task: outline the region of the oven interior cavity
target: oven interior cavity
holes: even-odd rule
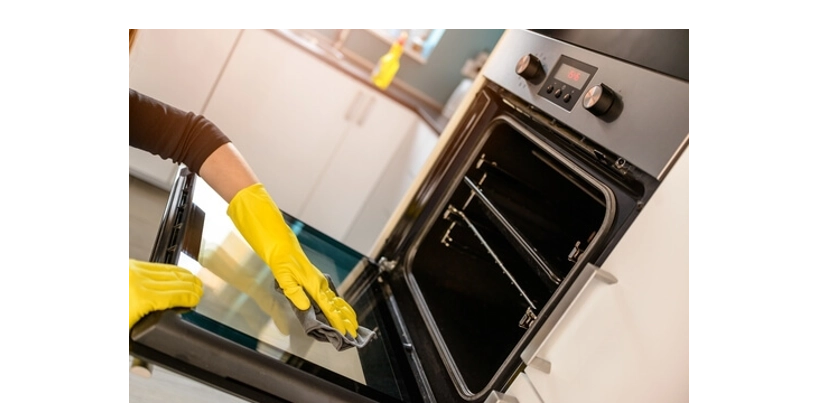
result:
[[[582,176],[506,122],[501,122],[492,129],[444,207],[417,249],[411,268],[413,278],[441,340],[459,374],[469,390],[476,391],[483,389],[504,362],[561,283],[602,227],[607,207],[603,193]]]

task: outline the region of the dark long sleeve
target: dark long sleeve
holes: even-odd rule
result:
[[[202,116],[190,112],[186,112],[130,89],[129,102],[129,128],[130,146],[146,151],[177,163],[182,163],[197,174],[205,160],[220,146],[230,141],[214,124]]]

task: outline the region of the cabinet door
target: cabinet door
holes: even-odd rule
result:
[[[349,78],[347,84],[354,83],[363,99],[363,105],[351,116],[349,129],[321,176],[303,212],[303,220],[337,240],[344,241],[358,214],[368,204],[367,200],[412,126],[417,122],[418,117],[411,111],[375,90]],[[363,249],[366,245],[360,245],[357,250],[363,253],[368,253],[369,249]],[[373,225],[382,225],[386,221],[372,220]],[[367,226],[368,221],[362,220],[362,224]]]
[[[238,35],[239,30],[139,30],[130,57],[129,87],[183,110],[197,113],[201,113],[207,97],[213,88],[219,73],[223,67]],[[138,149],[130,148],[129,155],[130,174],[167,190],[171,187],[178,166],[172,162]]]
[[[393,156],[380,176],[376,177],[376,183],[357,214],[354,221],[342,240],[343,243],[364,254],[373,256],[376,251],[374,247],[379,236],[419,173],[440,137],[421,118],[417,117],[410,127]]]
[[[591,273],[583,289],[539,347],[525,372],[545,402],[689,402],[689,155],[687,149],[600,269]]]
[[[214,123],[232,140],[281,209],[311,224],[310,220],[303,218],[303,211],[309,195],[349,127],[347,121],[361,105],[358,87],[347,77],[333,68],[268,31],[262,30],[244,30],[203,115]]]
[[[237,38],[240,30],[139,30],[130,59],[129,87],[183,110],[200,114],[204,107],[206,99],[211,92]]]

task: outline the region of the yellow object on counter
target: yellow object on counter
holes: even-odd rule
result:
[[[197,305],[203,293],[202,282],[188,270],[175,265],[137,261],[130,258],[129,263],[129,328],[133,327],[136,322],[150,312],[177,307],[192,307]]]
[[[381,57],[372,72],[371,77],[372,82],[381,90],[385,90],[392,82],[400,66],[400,60],[408,34],[404,31],[399,38],[392,45],[388,53]]]
[[[257,183],[243,189],[237,193],[228,206],[227,213],[243,237],[270,268],[285,296],[300,310],[307,310],[311,305],[307,294],[317,303],[332,327],[344,335],[348,333],[353,337],[357,337],[358,324],[354,310],[350,305],[331,290],[325,276],[308,260],[295,235],[286,223],[279,209],[261,184]]]

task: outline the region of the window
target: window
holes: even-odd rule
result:
[[[422,63],[426,61],[433,51],[445,31],[444,29],[370,29],[370,31],[389,44],[391,44],[397,40],[402,32],[408,32],[408,37],[405,46],[404,53]]]
[[[292,30],[297,34],[311,40],[316,43],[320,42],[330,44],[335,49],[344,53],[352,52],[369,60],[375,60],[387,50],[389,46],[397,40],[402,32],[407,32],[408,36],[405,46],[404,55],[421,64],[425,64],[445,32],[445,29],[318,29],[309,29],[307,30]],[[370,56],[372,51],[378,53],[377,57]]]

